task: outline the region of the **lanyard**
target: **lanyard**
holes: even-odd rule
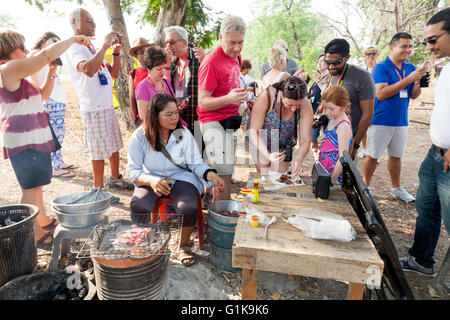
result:
[[[404,79],[405,77],[405,71],[407,70],[403,70],[403,78],[401,76],[397,69],[397,68],[394,67],[394,69],[396,72],[399,78],[399,80],[400,80]]]
[[[94,55],[96,54],[96,51],[91,45],[90,43],[89,46],[87,46],[90,52]],[[102,67],[105,68],[105,66],[102,61]]]
[[[184,78],[185,72],[184,72],[187,67],[187,63],[185,63],[183,59],[179,59],[180,63],[177,67],[177,73],[179,86],[180,88],[182,87],[182,83]],[[190,57],[186,56],[187,60],[189,60],[189,58]]]
[[[342,85],[347,74],[349,69],[350,68],[348,64],[347,64],[343,73],[342,72],[339,78],[337,83],[337,87],[341,87],[341,85]],[[333,77],[329,77],[328,80],[328,85],[332,85],[331,82],[331,78]]]

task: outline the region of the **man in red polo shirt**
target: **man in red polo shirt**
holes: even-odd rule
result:
[[[226,16],[222,22],[219,35],[220,39],[220,45],[208,54],[203,61],[198,72],[198,78],[199,94],[197,111],[198,119],[205,144],[205,154],[212,167],[216,170],[218,175],[225,181],[225,189],[217,195],[216,200],[230,200],[230,191],[231,177],[234,167],[235,148],[234,143],[234,131],[240,127],[240,118],[238,111],[240,103],[246,100],[246,90],[240,88],[240,65],[242,60],[240,54],[243,48],[246,26],[242,18],[235,16]]]

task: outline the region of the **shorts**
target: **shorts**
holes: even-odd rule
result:
[[[368,154],[371,158],[375,159],[379,159],[386,149],[388,150],[388,155],[397,158],[401,158],[404,152],[406,145],[408,134],[408,126],[403,126],[399,127],[378,125],[372,125],[368,128],[367,135],[367,146]]]
[[[218,175],[232,175],[234,170],[235,156],[235,139],[234,130],[230,129],[225,131],[222,125],[217,121],[213,121],[211,122],[199,123],[205,146],[203,154],[209,162],[212,168],[216,169]]]
[[[106,160],[110,158],[112,154],[119,151],[123,147],[123,143],[119,125],[115,111],[113,108],[96,111],[81,111],[81,114],[85,128],[85,141],[91,156],[91,160]]]
[[[10,159],[14,171],[19,184],[22,189],[30,189],[50,184],[52,175],[51,152],[42,152],[30,149],[19,153]]]

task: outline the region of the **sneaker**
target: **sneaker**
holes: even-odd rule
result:
[[[124,180],[121,174],[120,174],[118,179],[114,179],[111,177],[108,178],[105,185],[106,186],[110,188],[124,189],[128,190],[132,190],[134,189],[134,185],[131,183]]]
[[[401,187],[396,188],[392,188],[390,194],[393,196],[398,197],[404,201],[408,203],[414,201],[415,201],[415,197],[414,197],[411,195],[405,190],[400,186]]]
[[[435,277],[436,275],[436,271],[435,273],[434,267],[428,268],[421,266],[415,259],[415,257],[408,255],[410,256],[400,258],[400,264],[402,268],[403,271],[412,272],[414,272],[418,274],[430,277]]]

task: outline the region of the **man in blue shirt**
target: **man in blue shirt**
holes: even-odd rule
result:
[[[425,67],[416,69],[413,64],[406,61],[412,50],[412,37],[407,33],[402,32],[395,34],[390,43],[390,54],[384,61],[377,64],[372,72],[376,89],[376,94],[373,119],[367,132],[368,148],[368,155],[364,163],[363,178],[368,187],[377,165],[377,160],[387,148],[389,157],[387,165],[391,178],[392,188],[390,194],[408,203],[416,199],[400,186],[401,158],[406,146],[408,131],[408,107],[410,98],[415,99],[421,94],[420,79],[426,72]]]

